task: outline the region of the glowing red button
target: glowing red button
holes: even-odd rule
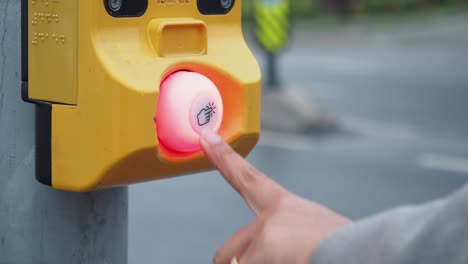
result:
[[[220,93],[212,81],[200,74],[194,72],[180,71],[168,76],[161,85],[160,90],[156,115],[155,120],[159,142],[171,150],[181,152],[193,152],[200,149],[199,140],[200,133],[205,129],[210,129],[217,132],[221,125],[223,117],[223,105]]]

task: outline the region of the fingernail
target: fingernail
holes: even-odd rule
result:
[[[210,129],[205,129],[202,133],[202,139],[204,139],[207,143],[212,144],[217,144],[221,142],[222,142],[222,138],[217,134]]]

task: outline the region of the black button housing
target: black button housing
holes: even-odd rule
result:
[[[103,0],[106,11],[113,17],[140,17],[144,15],[148,7],[148,0]]]
[[[208,15],[224,15],[230,12],[234,6],[235,4],[235,0],[197,0],[197,2],[198,8],[201,14]]]

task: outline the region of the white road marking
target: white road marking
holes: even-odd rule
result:
[[[348,132],[369,136],[388,137],[404,139],[415,139],[419,137],[418,134],[414,128],[397,124],[351,117],[339,118],[340,125]],[[260,140],[259,145],[264,146],[275,147],[289,150],[310,151],[314,146],[315,142],[312,136],[281,132],[271,131],[263,131]]]
[[[429,169],[442,170],[461,173],[468,175],[468,158],[463,157],[432,153],[422,153],[418,160],[418,165],[422,168]]]
[[[420,136],[416,129],[412,127],[399,124],[380,121],[374,120],[364,119],[353,117],[340,117],[339,121],[343,128],[347,131],[352,132],[357,134],[361,134],[369,136],[374,136],[395,138],[404,139],[415,139],[420,137]]]
[[[339,118],[339,122],[344,131],[360,135],[375,137],[381,137],[406,140],[409,140],[413,142],[423,142],[427,144],[431,144],[433,146],[443,146],[452,150],[467,152],[468,150],[468,144],[460,139],[437,137],[424,134],[424,131],[418,130],[418,128],[406,125],[388,122],[345,116]]]
[[[392,123],[351,117],[345,117],[338,120],[345,131],[365,136],[389,138],[406,140],[428,144],[432,146],[443,146],[452,150],[468,152],[468,143],[460,141],[440,138],[428,137],[419,131],[414,127]],[[318,141],[311,135],[303,135],[292,133],[271,131],[270,129],[262,132],[259,144],[261,146],[271,147],[294,151],[309,152],[317,147]],[[468,157],[460,157],[440,154],[436,154],[427,152],[420,155],[417,161],[419,167],[429,169],[443,170],[468,174]]]
[[[312,137],[310,136],[301,135],[297,134],[280,132],[270,131],[263,131],[261,135],[259,145],[262,146],[273,147],[290,150],[305,151],[310,151],[314,146],[314,142]]]

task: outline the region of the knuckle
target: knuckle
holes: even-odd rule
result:
[[[228,164],[234,161],[235,157],[235,155],[230,149],[226,148],[220,148],[218,152],[218,154],[219,162],[223,164]]]
[[[221,257],[217,254],[219,253],[216,253],[212,260],[213,264],[220,264],[221,262]]]
[[[257,177],[259,173],[256,169],[248,164],[245,163],[241,165],[240,170],[242,172],[240,175],[240,179],[242,183],[248,186],[255,186],[255,184],[258,180],[258,177]]]
[[[291,206],[293,202],[290,196],[286,195],[282,193],[278,195],[278,197],[275,204],[277,206],[275,206],[277,210],[281,210],[285,208],[287,208]]]
[[[273,218],[269,218],[265,223],[259,235],[259,238],[262,244],[268,248],[274,247],[277,243],[276,234],[276,225]]]
[[[212,153],[213,157],[220,165],[224,165],[225,163],[229,162],[229,148],[223,145],[225,144],[217,143],[219,144],[212,145]]]
[[[272,214],[275,215],[282,212],[288,208],[289,208],[293,205],[289,196],[282,192],[277,192],[276,195],[277,196],[272,202],[269,209]]]
[[[223,248],[219,248],[221,249],[218,249],[214,256],[212,260],[214,264],[220,264],[226,262],[226,256],[225,256],[227,252],[224,252]]]

